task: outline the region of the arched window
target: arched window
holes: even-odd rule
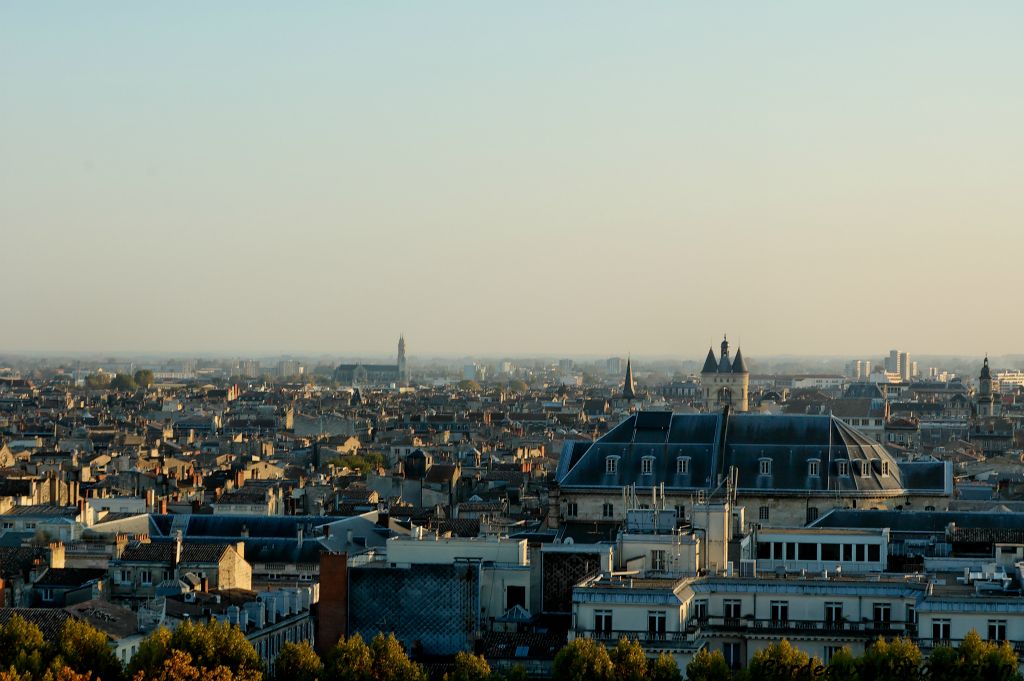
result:
[[[655,458],[652,456],[646,456],[641,459],[641,475],[650,475],[652,472]]]
[[[690,467],[690,457],[686,456],[677,457],[677,463],[676,470],[677,474],[682,475],[688,475]]]
[[[606,474],[615,474],[617,471],[619,456],[606,456]]]

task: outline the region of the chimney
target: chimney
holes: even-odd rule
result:
[[[237,542],[235,545],[236,552],[239,554],[239,557],[244,559],[245,555],[245,542]]]
[[[200,588],[201,592],[205,593],[209,593],[209,581],[208,577],[204,576],[200,580]]]
[[[114,551],[113,559],[119,559],[127,545],[129,537],[124,533],[118,533],[115,538]]]
[[[176,566],[180,563],[181,559],[182,549],[182,534],[181,530],[176,530],[175,535],[175,554],[174,565]]]
[[[59,541],[52,542],[48,545],[49,551],[49,568],[60,569],[65,567],[65,545]]]
[[[235,476],[235,485],[236,489],[243,487],[245,479],[245,474],[243,470],[237,470]]]
[[[146,491],[145,500],[146,498],[146,508],[147,512],[153,512],[155,504],[155,491],[151,489]]]
[[[161,515],[167,515],[168,511],[167,510],[167,499],[165,498],[160,500],[159,505]]]

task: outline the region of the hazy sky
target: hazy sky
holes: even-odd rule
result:
[[[784,353],[877,354],[896,346],[918,353],[1020,352],[1024,321],[1021,311],[1024,196],[1024,2],[1010,2],[565,2],[159,3],[75,2],[0,3],[0,349],[183,352],[389,352],[403,330],[412,353],[668,354],[697,358],[727,330],[749,355]]]

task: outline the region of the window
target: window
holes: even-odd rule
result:
[[[131,575],[129,570],[125,569],[118,570],[118,576],[117,581],[123,584],[127,584],[131,583]]]
[[[881,476],[889,476],[890,472],[889,463],[888,461],[881,461]]]
[[[594,628],[596,633],[599,635],[603,634],[607,635],[611,633],[612,629],[612,610],[595,610],[594,616],[595,620]]]
[[[823,543],[821,546],[821,561],[840,561],[840,545],[835,543]]]
[[[641,460],[641,475],[650,475],[653,469],[654,457],[645,456]]]
[[[854,559],[853,544],[843,544],[843,556],[842,560],[846,562],[852,562]]]
[[[873,623],[876,629],[888,629],[891,621],[891,607],[889,604],[881,603],[874,603],[872,607],[872,617]]]
[[[41,597],[44,602],[52,602],[54,599],[54,589],[50,588],[45,588],[41,590]],[[991,629],[991,623],[990,625],[990,631]]]
[[[802,542],[798,544],[798,560],[805,561],[817,561],[817,544],[813,543]]]
[[[757,549],[756,558],[760,560],[770,560],[772,556],[771,555],[771,542],[757,542]]]
[[[665,550],[651,550],[651,569],[657,571],[663,571],[667,569],[666,554]]]
[[[774,625],[785,625],[788,621],[788,601],[771,601],[770,606],[771,620]]]
[[[737,599],[725,599],[723,602],[724,612],[724,616],[727,621],[730,620],[734,621],[738,620],[742,617],[741,612],[741,600]]]
[[[813,477],[818,477],[820,469],[820,461],[815,459],[808,462],[808,476]]]
[[[610,518],[614,516],[614,505],[606,502],[602,507],[602,517],[606,518]]]
[[[951,620],[947,618],[932,619],[932,639],[939,641],[948,641],[951,637]]]
[[[666,632],[666,622],[667,620],[665,611],[648,611],[648,634],[657,639],[664,639]]]
[[[772,473],[772,463],[771,459],[761,458],[759,462],[760,475],[766,476],[770,476]]]
[[[677,465],[676,470],[677,474],[681,475],[685,475],[689,474],[690,457],[677,457]]]
[[[566,506],[566,516],[570,518],[574,518],[578,516],[578,506],[576,502],[569,502]]]
[[[866,478],[870,477],[871,469],[871,465],[870,461],[865,460],[860,462],[860,474],[862,478]]]
[[[680,519],[685,519],[685,505],[675,505],[676,518]]]
[[[808,507],[806,510],[806,521],[808,524],[814,522],[818,518],[819,512],[818,507]]]
[[[610,474],[614,474],[617,472],[618,456],[607,456],[606,459],[606,473]]]
[[[844,460],[836,461],[837,469],[837,475],[844,477],[848,475],[849,468],[848,467],[848,462]]]
[[[880,546],[876,544],[869,544],[867,547],[868,554],[866,559],[870,562],[880,562]]]
[[[527,607],[526,598],[526,587],[519,585],[511,585],[506,587],[506,610],[513,607],[518,606],[525,608]]]
[[[909,625],[916,626],[917,622],[917,618],[916,609],[915,605],[911,604],[906,604],[906,623]]]
[[[856,556],[855,560],[858,562],[865,562],[865,544],[855,544],[856,552]]]
[[[705,599],[694,600],[693,611],[693,618],[700,622],[706,622],[708,615],[708,601]]]
[[[150,569],[140,569],[139,574],[139,581],[141,585],[152,585],[152,573]]]
[[[726,662],[730,668],[734,670],[738,669],[742,666],[740,642],[725,642],[723,645],[722,651]]]
[[[840,625],[843,620],[843,606],[842,602],[826,602],[824,606],[825,621],[827,625]]]
[[[770,514],[770,510],[768,506],[761,506],[759,509],[759,521],[768,521]]]
[[[988,620],[988,640],[1000,642],[1006,640],[1006,630],[1007,620]]]

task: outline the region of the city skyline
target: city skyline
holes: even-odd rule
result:
[[[311,5],[303,13],[254,2],[243,14],[225,6],[60,5],[10,4],[0,8],[0,81],[6,120],[0,131],[0,223],[4,224],[3,317],[17,324],[0,347],[4,351],[262,352],[369,352],[389,345],[400,327],[416,339],[417,353],[697,354],[727,329],[756,354],[857,354],[882,333],[896,345],[946,354],[1018,353],[1024,324],[1001,293],[1020,283],[1016,268],[1000,254],[1022,251],[1024,198],[1017,187],[1024,147],[1024,92],[1011,86],[1024,53],[1017,30],[1024,13],[1019,4],[866,3],[843,7],[813,3],[739,9],[654,3],[644,11],[597,3],[495,7],[453,2],[395,12],[371,5]]]

